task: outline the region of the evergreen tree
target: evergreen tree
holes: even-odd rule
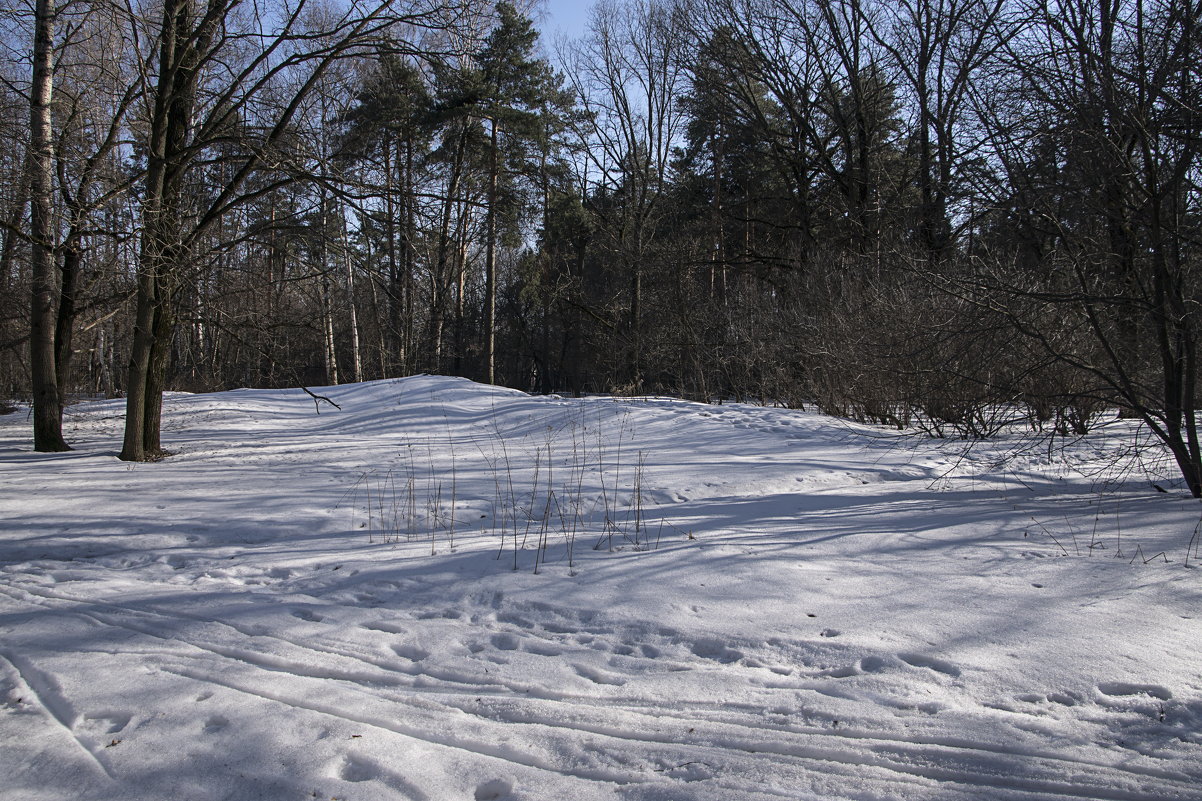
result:
[[[571,103],[561,88],[562,81],[546,62],[535,56],[538,36],[530,19],[518,13],[511,3],[503,1],[496,4],[497,21],[477,59],[478,67],[470,92],[464,98],[464,110],[488,123],[487,165],[487,215],[485,241],[484,379],[495,384],[496,340],[497,263],[500,223],[507,220],[512,224],[516,217],[518,197],[514,184],[518,178],[537,179],[545,164],[547,133],[555,128],[553,119],[566,113]],[[536,167],[527,156],[532,150],[544,154]]]
[[[382,206],[362,219],[363,233],[380,237],[387,272],[381,281],[387,301],[383,324],[386,333],[381,355],[383,373],[412,370],[416,365],[415,325],[419,248],[420,173],[430,154],[434,101],[423,73],[414,62],[384,51],[369,68],[356,95],[356,103],[345,115],[341,156],[344,162],[373,167],[375,188]]]

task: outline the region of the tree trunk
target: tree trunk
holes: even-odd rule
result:
[[[321,301],[326,381],[331,385],[339,385],[339,380],[331,293],[329,280],[327,275],[323,275],[321,282]]]
[[[383,326],[388,344],[383,351],[388,364],[385,375],[390,375],[397,370],[403,371],[407,358],[407,346],[402,331],[404,323],[402,311],[404,302],[404,280],[402,274],[403,268],[398,257],[398,218],[403,216],[405,199],[401,195],[398,209],[398,193],[405,191],[398,188],[397,183],[403,184],[403,176],[394,176],[394,170],[399,173],[399,158],[393,163],[392,148],[386,143],[383,149],[385,182],[385,236],[388,267],[388,282],[384,288],[388,303],[386,321]]]
[[[155,290],[153,276],[143,271],[139,276],[134,328],[127,371],[127,397],[123,449],[119,458],[126,461],[146,461],[148,457],[144,445],[143,433],[145,428],[147,397],[147,384],[154,336]]]
[[[138,270],[136,319],[129,362],[124,444],[119,458],[128,461],[145,461],[160,458],[164,453],[160,444],[161,400],[170,341],[172,281],[182,258],[179,227],[183,173],[181,160],[186,159],[187,138],[195,97],[195,53],[185,46],[191,0],[168,0],[163,11],[157,84],[147,146],[147,169],[143,213],[143,230]]]
[[[440,374],[443,368],[443,337],[445,332],[447,299],[453,286],[450,273],[451,253],[451,223],[463,167],[463,161],[467,140],[467,131],[465,126],[459,132],[443,207],[438,239],[435,270],[432,276],[430,326],[431,348],[434,374]]]
[[[61,393],[69,385],[71,361],[73,357],[74,325],[77,309],[77,287],[82,259],[82,253],[75,238],[70,236],[61,260],[61,282],[55,334],[55,360],[56,380]]]
[[[362,370],[362,360],[354,273],[349,243],[345,213],[340,210],[342,249],[347,282],[347,291],[350,320],[350,329],[352,344],[353,380],[357,383],[363,381]]]
[[[495,330],[496,302],[496,239],[497,235],[496,212],[499,173],[498,160],[498,123],[494,118],[491,122],[490,151],[490,164],[486,243],[485,288],[485,320],[484,343],[485,381],[490,385],[495,384],[495,347],[496,343]]]
[[[403,199],[402,220],[403,252],[402,266],[403,272],[404,321],[402,329],[402,345],[401,368],[405,374],[411,373],[415,362],[412,353],[414,347],[415,283],[416,258],[415,249],[416,225],[414,212],[415,196],[413,173],[414,167],[413,141],[410,137],[405,143],[405,172],[402,184]]]
[[[53,180],[53,151],[51,105],[53,86],[53,43],[55,8],[53,0],[37,0],[35,18],[33,80],[30,107],[30,197],[32,254],[30,355],[35,451],[56,452],[70,450],[62,435],[62,388],[59,384],[56,358],[57,303],[60,291],[54,244],[55,239],[52,202]]]
[[[171,454],[161,447],[161,426],[162,398],[166,382],[166,372],[174,329],[173,299],[164,287],[160,286],[152,331],[153,333],[149,355],[146,385],[142,441],[144,458],[155,460]]]

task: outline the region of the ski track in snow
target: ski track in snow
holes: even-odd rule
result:
[[[968,450],[785,410],[676,401],[536,398],[453,379],[420,378],[325,389],[345,410],[318,414],[298,390],[168,396],[164,435],[180,454],[160,464],[127,466],[112,459],[120,406],[106,402],[73,407],[69,420],[80,449],[57,458],[27,452],[22,421],[0,420],[0,750],[0,799],[313,798],[362,799],[1083,799],[1141,801],[1202,798],[1202,681],[1193,662],[1199,588],[1185,551],[1197,514],[1190,501],[1152,497],[1137,485],[1099,484],[1121,443],[1101,435],[1057,457],[1019,452],[1008,442]],[[397,480],[423,515],[420,540],[380,524],[397,505]],[[574,498],[581,533],[570,550],[562,509],[557,498]],[[457,536],[452,547],[448,511],[453,481]],[[540,530],[550,542],[534,573]]]

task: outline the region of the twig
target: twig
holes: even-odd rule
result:
[[[1070,555],[1067,550],[1049,529],[1036,519],[1033,515],[1029,515],[1029,518],[1054,542],[1056,546],[1060,548],[1065,556]]]
[[[1143,559],[1143,563],[1147,564],[1148,560],[1144,558],[1141,545],[1137,543],[1137,550],[1128,563],[1132,565],[1137,558]]]
[[[1199,536],[1199,529],[1202,528],[1202,517],[1196,525],[1190,541],[1186,548],[1185,566],[1189,567],[1189,560],[1190,552]]]
[[[320,414],[320,401],[324,401],[335,407],[337,409],[341,410],[341,406],[336,403],[327,397],[318,395],[314,393],[307,388],[302,386],[301,389],[314,399],[317,414]]]

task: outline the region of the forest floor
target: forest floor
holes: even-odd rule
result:
[[[321,389],[341,410],[293,389],[166,397],[163,443],[176,454],[151,465],[120,462],[121,401],[76,403],[65,423],[73,453],[33,454],[26,414],[0,416],[0,798],[5,801],[269,799],[424,800],[1065,799],[1202,799],[1202,558],[1195,535],[1202,510],[1126,422],[1069,443],[1038,441],[1020,433],[968,447],[783,409],[662,399],[532,397],[459,379],[416,377]]]

